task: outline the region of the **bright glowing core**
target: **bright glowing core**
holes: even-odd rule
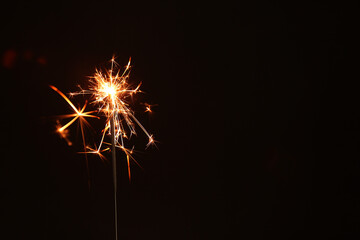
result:
[[[102,89],[104,93],[105,93],[111,97],[114,97],[116,94],[116,90],[115,86],[111,85],[113,84],[106,83],[105,85],[104,83],[103,89]]]

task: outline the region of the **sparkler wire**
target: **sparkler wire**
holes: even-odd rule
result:
[[[114,195],[114,211],[115,235],[115,239],[117,240],[118,238],[118,233],[117,214],[117,176],[116,163],[115,138],[115,123],[114,119],[115,117],[114,113],[113,113],[110,119],[111,143],[112,160],[113,166],[113,175]]]

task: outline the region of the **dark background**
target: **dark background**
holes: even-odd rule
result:
[[[140,134],[136,140],[139,153],[136,157],[145,170],[132,164],[132,183],[128,183],[124,156],[119,153],[119,239],[358,239],[360,210],[359,173],[359,96],[357,87],[359,59],[356,19],[358,4],[301,3],[261,2],[245,3],[176,1],[168,2],[105,1],[69,2],[12,1],[2,7],[1,62],[2,141],[1,176],[2,239],[114,239],[111,165],[90,156],[91,191],[88,190],[84,156],[77,153],[82,149],[75,125],[71,129],[71,138],[76,144],[70,147],[54,133],[56,121],[51,116],[69,113],[71,109],[48,85],[53,84],[65,93],[77,90],[76,84],[86,85],[87,79],[98,66],[106,66],[114,53],[122,66],[131,55],[133,68],[131,78],[134,83],[142,82],[142,90],[146,92],[137,99],[158,105],[150,116],[139,111],[137,115],[159,142],[157,147],[144,151],[146,137]]]

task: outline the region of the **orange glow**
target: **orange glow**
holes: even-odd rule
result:
[[[7,49],[9,50],[6,50],[2,57],[2,66],[9,69],[14,67],[16,58],[17,58],[17,53],[16,51],[12,49]]]
[[[38,57],[37,60],[38,63],[44,65],[48,62],[47,61],[45,57]]]

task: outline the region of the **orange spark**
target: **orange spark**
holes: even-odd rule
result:
[[[58,132],[62,132],[67,128],[74,122],[79,118],[80,120],[87,124],[88,124],[86,120],[85,121],[85,117],[88,117],[99,118],[99,117],[92,115],[89,114],[94,112],[96,111],[84,112],[87,104],[87,101],[84,105],[83,108],[82,108],[78,110],[71,101],[67,98],[65,94],[64,94],[54,86],[50,85],[49,86],[59,94],[71,107],[74,111],[76,113],[66,115],[62,115],[62,117],[75,117],[71,120],[65,125],[59,128],[58,127]]]
[[[73,117],[68,123],[61,127],[59,123],[57,127],[57,132],[67,141],[68,145],[72,145],[72,144],[67,138],[68,132],[67,128],[78,119],[79,119],[82,137],[83,143],[84,152],[86,153],[86,147],[84,129],[83,127],[85,123],[85,125],[89,125],[89,124],[84,117],[100,118],[98,117],[90,114],[94,112],[95,111],[85,112],[84,113],[87,103],[86,101],[84,105],[81,109],[77,109],[71,101],[61,91],[54,86],[50,85],[50,87],[60,95],[71,107],[74,111],[74,113],[73,114],[63,115],[62,117],[66,118],[69,117]],[[88,186],[90,189],[90,176],[88,162],[87,155],[85,154],[86,165],[88,177]]]
[[[145,112],[146,112],[152,113],[153,111],[152,112],[152,107],[157,106],[157,104],[149,105],[151,104],[146,103],[142,104],[145,106]]]
[[[69,133],[68,129],[62,130],[61,131],[61,126],[59,120],[57,120],[56,123],[57,123],[56,125],[57,131],[56,131],[60,136],[62,138],[66,141],[69,146],[72,146],[72,142],[69,140],[68,135],[69,137]]]
[[[145,112],[153,113],[152,112],[151,107],[152,106],[148,104],[147,103]]]

